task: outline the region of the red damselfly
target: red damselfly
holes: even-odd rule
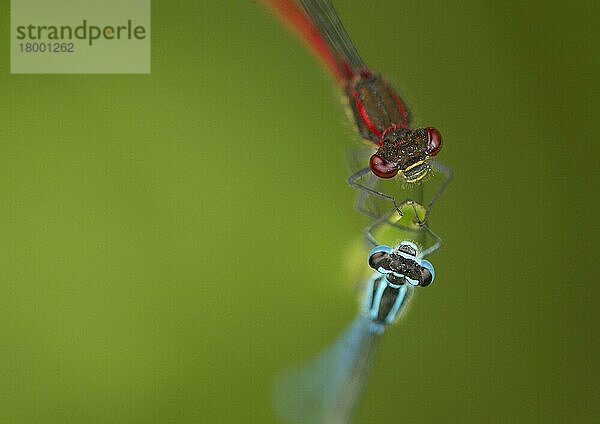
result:
[[[441,150],[442,140],[440,132],[433,127],[411,128],[411,115],[405,103],[391,85],[378,73],[365,64],[349,37],[330,0],[262,0],[266,5],[280,16],[285,23],[297,33],[324,64],[341,88],[359,134],[374,150],[369,160],[369,164],[351,175],[348,180],[350,185],[367,193],[391,201],[398,212],[402,214],[402,205],[418,200],[408,198],[398,201],[395,195],[375,188],[375,182],[365,183],[365,177],[373,174],[380,179],[400,178],[403,182],[421,184],[433,167],[445,176],[443,182],[424,208],[424,214],[415,213],[417,224],[424,224],[433,205],[445,189],[451,178],[451,170],[438,161],[431,159]],[[362,206],[365,196],[360,196],[357,208],[367,213]]]

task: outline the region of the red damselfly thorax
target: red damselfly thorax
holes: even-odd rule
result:
[[[404,102],[393,87],[378,73],[368,67],[358,53],[339,18],[330,0],[262,0],[273,10],[293,29],[302,37],[340,85],[359,134],[371,146],[372,152],[368,164],[352,174],[348,180],[349,184],[365,193],[391,201],[398,212],[402,213],[402,206],[420,201],[405,196],[399,201],[395,192],[379,189],[377,181],[367,181],[371,175],[383,180],[398,177],[402,182],[421,184],[433,168],[445,176],[437,191],[424,206],[426,212],[416,220],[420,225],[426,221],[430,209],[445,189],[451,178],[451,170],[432,158],[441,150],[442,137],[439,131],[432,127],[412,128],[410,112]],[[366,213],[359,197],[358,209]]]

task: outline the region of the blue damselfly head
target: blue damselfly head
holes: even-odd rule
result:
[[[409,241],[403,241],[394,249],[385,245],[379,245],[372,249],[369,255],[369,265],[374,269],[387,277],[388,283],[394,286],[399,286],[405,284],[416,286],[424,287],[429,285],[433,282],[435,275],[434,267],[430,262],[420,257],[419,250],[416,244]]]

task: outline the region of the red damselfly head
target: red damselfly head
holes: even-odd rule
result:
[[[371,156],[369,165],[372,172],[380,178],[392,178],[400,173],[407,182],[415,182],[424,178],[431,169],[427,162],[430,157],[434,156],[440,151],[442,144],[442,138],[440,132],[436,129],[431,127],[412,130],[400,127],[391,127],[382,134],[379,144],[379,148],[375,154]]]

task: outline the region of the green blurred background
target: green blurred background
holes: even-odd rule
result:
[[[355,315],[355,288],[361,267],[360,233],[367,221],[352,209],[355,192],[346,185],[345,151],[355,136],[345,119],[333,82],[298,41],[254,1],[201,2],[185,1],[152,3],[152,75],[9,75],[9,1],[2,2],[0,81],[0,423],[203,423],[278,422],[270,407],[270,384],[281,367],[310,357],[339,334]],[[594,2],[390,1],[337,1],[340,14],[366,61],[394,82],[412,108],[417,125],[436,125],[446,137],[440,158],[455,170],[455,181],[431,214],[432,225],[447,244],[433,259],[438,273],[435,287],[417,293],[406,319],[386,336],[359,415],[359,422],[597,422],[600,416],[598,381],[598,287],[593,267],[597,258],[598,122],[598,6]]]

